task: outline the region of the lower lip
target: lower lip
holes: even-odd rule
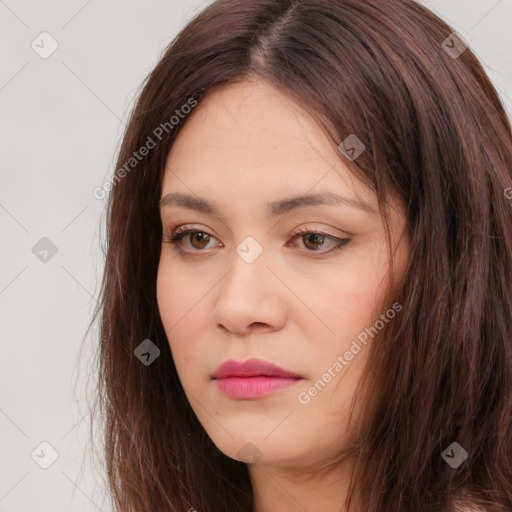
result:
[[[260,376],[251,378],[238,377],[234,377],[219,379],[215,379],[218,388],[225,394],[232,398],[239,399],[251,399],[260,398],[271,394],[279,390],[290,386],[302,380],[298,378],[291,378],[271,377]]]

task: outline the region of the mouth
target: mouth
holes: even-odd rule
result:
[[[303,380],[302,376],[279,367],[271,363],[253,358],[245,362],[239,362],[231,360],[224,362],[215,372],[212,376],[219,390],[228,396],[235,399],[255,399],[270,395],[280,390],[294,385]]]
[[[219,379],[215,379],[218,389],[229,397],[236,399],[255,399],[264,397],[274,393],[280,390],[294,385],[303,379],[299,378],[277,377],[263,376],[256,376],[252,377],[231,377]]]

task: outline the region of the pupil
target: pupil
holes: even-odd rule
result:
[[[200,232],[199,233],[195,233],[193,239],[195,238],[199,238],[200,239],[199,242],[200,247],[201,247],[205,244],[201,245],[201,242],[204,242],[207,237],[209,236],[204,233]]]
[[[313,237],[313,242],[311,243],[315,244],[320,243],[320,246],[322,241],[321,239],[323,239],[323,235],[317,234],[310,234],[306,236],[307,241],[308,240],[310,240],[310,237]],[[316,237],[316,241],[315,239]]]

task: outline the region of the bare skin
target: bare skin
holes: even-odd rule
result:
[[[195,414],[216,446],[228,456],[241,461],[252,456],[249,472],[255,496],[253,512],[340,511],[347,492],[350,461],[336,461],[358,426],[348,422],[350,404],[366,361],[371,337],[355,352],[353,343],[366,328],[373,327],[388,308],[383,305],[389,263],[386,237],[375,194],[354,178],[344,164],[344,158],[305,111],[269,84],[256,80],[224,87],[203,100],[186,121],[167,159],[161,197],[180,192],[218,204],[218,216],[171,203],[160,208],[164,237],[182,225],[200,232],[183,237],[176,245],[163,242],[157,278],[157,303],[180,379]],[[268,361],[303,377],[296,384],[259,399],[234,399],[222,393],[210,376],[227,358],[242,361],[252,357]],[[266,204],[295,196],[329,191],[359,204],[303,205],[273,216]],[[405,219],[398,208],[392,212],[396,273],[404,272],[408,255],[408,241],[404,235]],[[253,255],[260,247],[262,252],[249,264],[237,247]],[[349,240],[336,248],[338,241],[322,234]],[[320,378],[324,385],[315,391],[314,385]]]

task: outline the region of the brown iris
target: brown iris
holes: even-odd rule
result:
[[[194,248],[201,249],[205,247],[208,244],[210,236],[206,233],[202,232],[197,232],[190,235],[191,243]],[[194,239],[198,239],[199,246],[194,245],[192,242]]]
[[[311,240],[312,237],[312,244],[318,244],[320,247],[323,243],[326,236],[319,233],[310,233],[302,236],[305,241],[305,246],[310,249],[316,249],[320,248],[315,245],[313,247],[309,247],[308,242],[307,244],[306,240]]]

